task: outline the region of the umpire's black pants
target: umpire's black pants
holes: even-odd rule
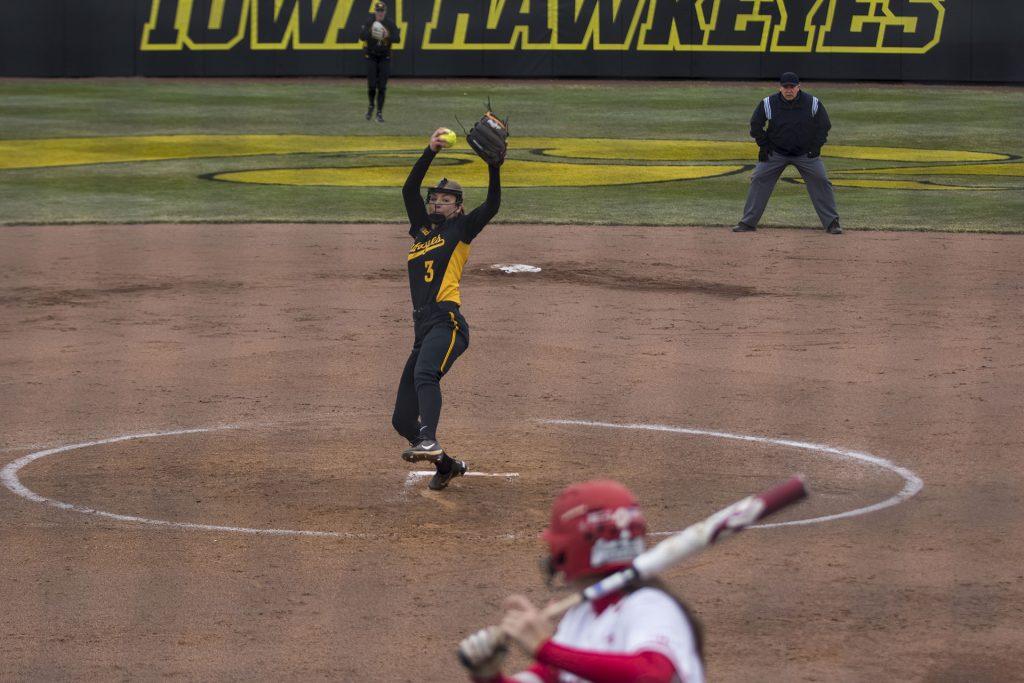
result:
[[[458,358],[469,346],[469,329],[456,304],[448,302],[424,306],[414,312],[415,336],[413,348],[403,370],[397,394],[392,423],[396,431],[412,443],[422,439],[435,439],[441,411],[442,399],[439,382]]]
[[[832,184],[828,178],[825,166],[820,157],[808,158],[804,155],[796,156],[788,156],[772,151],[767,161],[759,161],[752,174],[743,216],[739,222],[753,228],[758,225],[778,180],[788,164],[795,166],[805,182],[807,191],[823,227],[827,229],[831,224],[839,218]]]

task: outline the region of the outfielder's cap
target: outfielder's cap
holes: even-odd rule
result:
[[[799,85],[800,80],[797,74],[793,72],[784,72],[781,76],[779,81],[780,85]]]
[[[379,1],[375,3],[374,7],[374,11],[386,11],[387,9],[387,5],[383,2]]]

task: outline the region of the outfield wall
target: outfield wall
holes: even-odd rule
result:
[[[390,0],[391,12],[404,33],[394,52],[393,73],[399,76],[448,76],[754,79],[771,78],[788,69],[814,80],[899,80],[1024,83],[1024,59],[1014,44],[1024,27],[1024,0],[634,0]],[[3,0],[0,4],[0,76],[290,76],[359,75],[365,70],[357,31],[368,14],[371,0]]]

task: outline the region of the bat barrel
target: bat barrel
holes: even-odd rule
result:
[[[763,502],[764,508],[758,519],[761,519],[807,496],[807,491],[802,477],[794,476],[785,482],[756,496]]]

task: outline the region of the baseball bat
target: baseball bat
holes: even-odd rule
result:
[[[545,607],[541,612],[547,619],[555,619],[582,602],[598,599],[628,586],[634,582],[652,577],[727,537],[739,532],[760,520],[806,497],[808,493],[802,477],[795,476],[782,483],[763,492],[740,500],[675,534],[635,558],[630,567],[611,574],[594,584]],[[461,650],[458,656],[463,665],[469,666]],[[495,637],[499,636],[499,627],[492,626]]]

